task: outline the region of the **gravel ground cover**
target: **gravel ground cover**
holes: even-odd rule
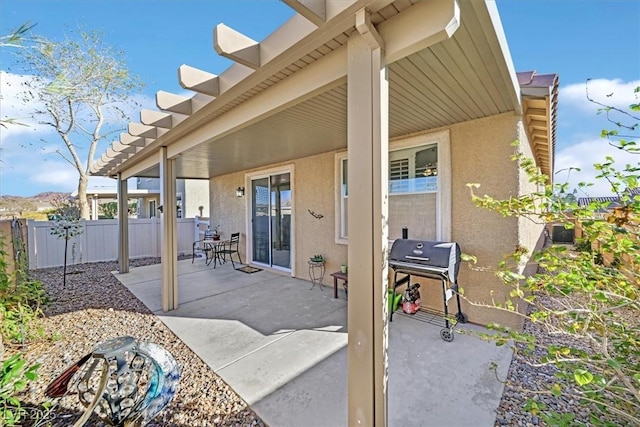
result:
[[[32,414],[46,414],[53,427],[70,426],[80,417],[84,409],[74,394],[52,400],[54,405],[50,411],[36,410],[47,399],[44,394],[45,387],[68,366],[90,351],[95,344],[113,337],[127,335],[162,345],[174,356],[182,370],[178,391],[171,403],[148,425],[153,426],[262,426],[266,425],[240,397],[210,369],[153,314],[110,273],[118,268],[115,262],[75,265],[69,268],[65,287],[62,281],[62,268],[43,269],[32,272],[33,276],[42,281],[53,301],[45,310],[44,331],[50,339],[27,347],[26,356],[31,363],[42,363],[39,380],[29,386],[24,403],[33,408]],[[576,420],[588,424],[589,409],[579,405],[571,393],[558,397],[530,392],[545,390],[555,372],[553,367],[536,368],[531,365],[541,354],[527,355],[516,353],[509,369],[503,395],[496,413],[495,427],[509,426],[530,427],[544,424],[540,417],[522,410],[527,398],[533,398],[560,412],[573,412]],[[536,333],[540,340],[552,339],[543,330],[530,323],[525,323],[525,330]],[[132,260],[131,266],[139,266],[159,263],[157,258]],[[95,414],[86,425],[105,426]]]
[[[522,409],[528,399],[533,399],[537,405],[558,413],[572,415],[574,419],[567,425],[574,426],[594,426],[590,419],[592,414],[598,414],[599,422],[607,422],[616,426],[630,426],[629,422],[611,417],[605,419],[595,407],[580,403],[579,395],[576,389],[568,386],[559,397],[548,393],[551,384],[557,382],[562,384],[562,380],[555,376],[558,370],[554,365],[539,366],[547,352],[538,347],[531,353],[524,352],[524,346],[519,344],[512,360],[507,376],[504,391],[498,408],[494,427],[510,426],[527,427],[546,425],[540,416]],[[544,328],[543,324],[526,321],[524,325],[524,331],[534,335],[539,346],[560,345],[576,348],[588,353],[595,351],[586,340],[571,339],[567,336],[552,335]],[[559,310],[565,305],[559,303],[560,299],[552,299],[548,296],[538,295],[538,301],[547,307]],[[636,313],[632,310],[624,311],[620,310],[628,323],[640,331],[640,323]],[[574,300],[580,296],[573,295],[569,298]]]
[[[115,262],[81,264],[69,268],[65,287],[62,281],[62,268],[43,269],[32,272],[32,276],[42,281],[53,301],[45,310],[44,331],[50,339],[30,346],[26,350],[26,357],[31,363],[41,362],[40,378],[29,386],[23,403],[30,407],[30,420],[24,425],[34,425],[35,416],[44,414],[54,427],[71,426],[82,414],[84,410],[75,393],[57,399],[47,399],[43,393],[47,385],[69,366],[91,350],[96,343],[118,336],[130,335],[140,340],[160,344],[172,354],[181,368],[181,377],[176,394],[170,404],[148,425],[157,426],[195,427],[200,426],[265,426],[265,424],[245,402],[196,355],[110,273],[118,268]],[[132,260],[132,267],[157,263],[158,258]],[[86,426],[101,426],[106,425],[94,414]],[[38,408],[48,400],[53,401],[53,407],[49,412]]]

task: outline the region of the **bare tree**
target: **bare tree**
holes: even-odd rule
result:
[[[56,152],[78,171],[78,202],[81,218],[90,219],[89,203],[86,196],[91,163],[93,163],[98,143],[110,134],[120,132],[128,119],[126,111],[128,106],[133,103],[131,95],[142,86],[138,78],[131,75],[125,64],[122,52],[104,43],[102,31],[86,31],[70,32],[62,43],[40,38],[32,48],[18,51],[19,65],[33,77],[24,84],[24,101],[40,106],[33,111],[34,119],[53,128],[64,144],[64,148],[56,148]]]

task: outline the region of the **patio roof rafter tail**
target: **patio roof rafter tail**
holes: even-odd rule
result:
[[[142,137],[134,136],[129,133],[120,133],[119,138],[120,142],[124,144],[133,146],[142,147],[146,146],[150,140],[147,139]]]
[[[174,116],[170,113],[153,110],[145,109],[140,110],[140,119],[141,123],[145,125],[168,129],[172,128],[174,125]]]
[[[159,132],[157,127],[153,126],[145,125],[140,123],[134,122],[130,122],[128,125],[128,132],[133,136],[139,136],[139,137],[155,139],[159,136]]]
[[[314,24],[318,26],[322,25],[326,20],[327,15],[326,4],[326,0],[281,0],[287,5],[301,15]]]
[[[163,91],[158,91],[156,94],[156,104],[159,109],[186,115],[190,115],[193,113],[191,99],[188,97],[174,94],[169,92]]]
[[[218,24],[213,30],[214,47],[215,51],[220,55],[245,66],[255,70],[261,67],[260,43],[231,28],[224,24]]]
[[[207,95],[216,97],[220,94],[219,79],[217,75],[183,64],[178,69],[178,77],[179,83],[183,88]]]
[[[173,140],[180,139],[179,143],[170,143],[162,138],[153,142],[142,158],[152,155],[155,146],[165,145],[169,146],[169,156],[173,157],[194,146],[220,138],[314,96],[336,86],[338,81],[346,77],[346,46],[342,46],[247,100],[226,113],[223,120],[194,121],[190,119],[192,132],[180,132],[177,127],[173,129]],[[451,28],[451,21],[455,19],[457,8],[453,6],[454,0],[449,2],[437,2],[431,8],[417,7],[420,3],[410,7],[412,15],[416,15],[421,29],[411,32],[411,36],[406,37],[406,31],[401,31],[407,24],[400,14],[379,25],[378,31],[386,45],[385,57],[400,59],[404,55],[414,54],[414,49],[421,49],[426,47],[421,38],[426,38],[434,44],[450,34],[444,29]],[[355,10],[347,8],[348,15],[338,15],[336,23],[332,21],[325,25],[334,24],[330,30],[321,31],[320,35],[313,34],[306,37],[301,42],[282,54],[293,58],[325,42],[355,26]],[[285,64],[291,61],[278,57],[267,63],[259,70],[252,73],[245,81],[250,82],[259,74],[270,75],[268,71],[277,64]],[[209,106],[203,109],[203,113],[217,103],[229,102],[228,97],[244,93],[239,85],[221,93]],[[408,49],[395,39],[398,38],[412,42],[412,47]],[[432,30],[438,26],[442,27],[441,32]],[[271,71],[278,71],[283,68],[279,65]],[[182,101],[189,99],[182,96]],[[361,2],[367,4],[372,2]]]
[[[127,145],[122,143],[118,141],[113,141],[111,145],[114,150],[120,152],[130,154],[137,152],[137,151],[142,148],[139,147]]]
[[[460,10],[457,1],[423,0],[410,7],[411,13],[404,13],[396,16],[378,25],[378,31],[386,43],[385,62],[389,64],[445,40],[449,39],[460,26]]]
[[[106,152],[107,157],[111,159],[117,159],[119,160],[128,155],[124,152],[117,151],[112,147],[114,146],[109,146]]]
[[[191,108],[198,94],[189,102],[190,98],[162,91],[156,93],[156,104],[160,110],[189,115],[193,117],[175,126],[166,138],[162,137],[157,140],[141,153],[137,154],[133,160],[136,162],[154,154],[161,145],[169,145],[199,126],[211,121],[211,116],[230,103],[234,102],[252,88],[286,69],[308,53],[334,42],[335,38],[344,34],[354,27],[354,13],[364,6],[373,13],[393,3],[395,0],[358,0],[348,4],[343,1],[329,1],[327,11],[329,21],[318,28],[300,15],[295,15],[260,44],[264,47],[262,53],[264,65],[257,70],[235,63],[219,76],[220,94],[217,98],[210,98],[211,102],[197,105],[203,110]]]
[[[246,101],[224,115],[224,120],[213,120],[190,133],[179,141],[169,146],[169,156],[173,157],[195,146],[221,138],[233,132],[257,122],[304,101],[312,98],[342,84],[346,75],[346,48],[341,48],[324,57],[322,61],[317,61],[286,79]]]
[[[90,170],[91,174],[97,174],[102,171],[102,169],[107,165],[100,159],[96,161],[91,165]]]

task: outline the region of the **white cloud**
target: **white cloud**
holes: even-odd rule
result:
[[[596,113],[598,109],[602,107],[587,100],[587,87],[590,98],[605,105],[615,107],[627,112],[630,104],[639,102],[634,91],[636,87],[640,86],[640,80],[625,82],[619,79],[592,79],[586,83],[572,84],[560,88],[560,104],[569,108],[577,108],[581,110]]]
[[[615,148],[608,144],[607,140],[599,138],[583,141],[561,150],[556,153],[555,168],[557,172],[554,179],[556,183],[568,182],[571,189],[576,188],[579,182],[586,182],[595,184],[580,193],[577,197],[592,197],[613,195],[606,180],[594,178],[599,174],[592,165],[596,163],[604,163],[607,156],[611,156],[615,161],[616,169],[622,170],[626,164],[638,165],[640,161],[640,155],[631,153]],[[582,171],[566,170],[569,168],[578,168]]]
[[[47,167],[31,175],[30,180],[35,184],[47,184],[62,188],[67,188],[69,192],[78,187],[78,173],[73,166],[65,162],[49,161],[45,163]]]
[[[0,133],[3,139],[14,138],[18,136],[33,135],[49,133],[53,130],[50,127],[39,123],[39,118],[34,116],[33,112],[44,108],[43,104],[36,101],[29,97],[25,97],[26,84],[33,80],[33,76],[10,73],[0,70],[0,118],[3,120],[13,119],[21,124],[17,124],[5,123],[6,127],[0,127]]]

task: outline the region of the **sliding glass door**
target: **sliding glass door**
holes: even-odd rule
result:
[[[272,267],[291,269],[291,219],[292,211],[290,173],[281,173],[253,179],[251,183],[252,205],[251,209],[253,262],[262,264]]]

